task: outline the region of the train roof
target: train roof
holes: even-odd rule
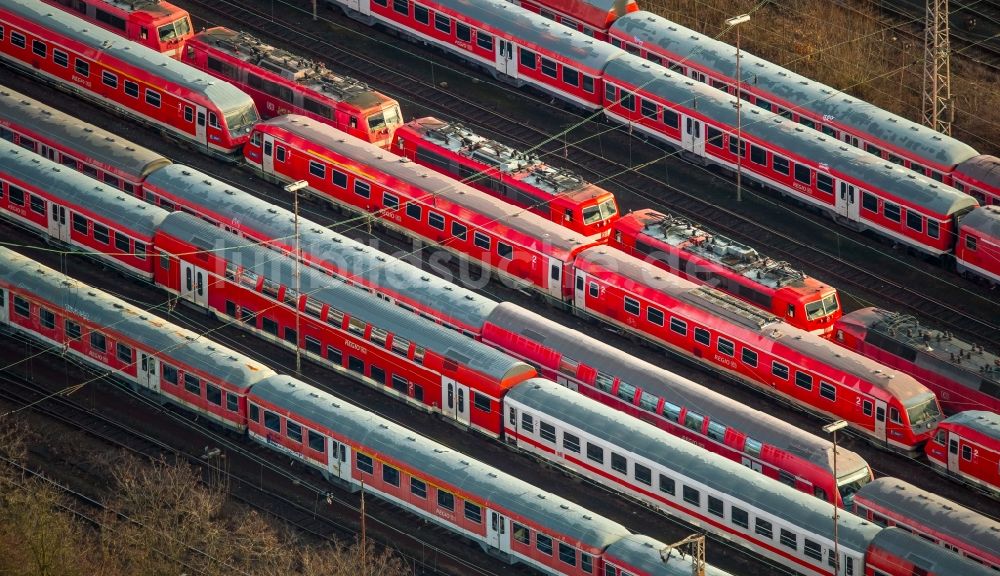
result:
[[[93,53],[86,54],[99,62],[101,54],[107,54],[120,61],[153,74],[162,82],[180,85],[194,93],[199,93],[212,102],[225,114],[253,106],[253,100],[248,95],[229,83],[220,80],[158,52],[86,22],[66,12],[45,5],[37,0],[5,0],[3,8],[56,33],[86,45]]]
[[[109,222],[126,224],[129,230],[150,238],[167,214],[165,210],[148,204],[70,168],[62,166],[4,140],[0,140],[0,170],[26,183],[66,200],[76,206],[80,206]]]
[[[442,279],[400,259],[386,254],[299,216],[300,249],[315,262],[343,270],[345,275],[366,280],[377,286],[391,289],[432,308],[441,308],[446,301],[448,314],[468,326],[478,326],[497,303],[488,298]],[[203,206],[229,221],[237,221],[271,239],[277,239],[287,246],[294,244],[294,213],[249,194],[190,167],[175,164],[157,171],[146,180],[148,184],[167,190],[198,205]]]
[[[488,321],[558,351],[566,357],[587,365],[673,403],[691,408],[710,417],[712,421],[732,427],[765,444],[775,446],[804,459],[825,470],[832,471],[833,447],[832,443],[767,414],[751,408],[678,375],[648,363],[591,337],[540,316],[513,304],[501,303],[489,314]],[[838,450],[838,473],[844,477],[869,466],[859,455],[840,446]]]
[[[989,438],[1000,439],[1000,414],[989,411],[970,410],[957,413],[945,419],[942,423],[957,424],[978,432]]]
[[[534,377],[514,387],[507,393],[508,402],[516,402],[550,415],[585,434],[606,440],[622,451],[658,466],[675,471],[713,491],[733,496],[769,514],[787,521],[813,534],[829,534],[833,505],[760,474],[748,473],[746,467],[689,443],[638,419],[623,419],[620,412],[547,380]],[[865,551],[870,540],[881,528],[853,514],[841,513],[838,517],[840,545],[861,552]]]
[[[977,151],[967,144],[885,110],[846,93],[805,77],[745,51],[740,50],[741,72],[743,85],[755,86],[786,101],[795,109],[803,109],[847,127],[854,133],[869,134],[921,158],[925,158],[946,166],[953,167],[977,155]],[[736,78],[736,49],[731,45],[704,35],[650,12],[638,11],[620,17],[612,27],[640,39],[644,45],[654,45],[684,58],[681,63],[715,71],[728,78]]]
[[[919,367],[940,374],[965,387],[1000,400],[1000,357],[972,343],[967,342],[949,333],[924,326],[913,316],[877,308],[870,307],[857,310],[841,317],[837,323],[864,330],[864,341],[870,345],[897,355],[902,355],[904,350],[910,350],[914,356],[910,360]],[[952,402],[961,403],[961,398],[953,398]]]
[[[454,360],[479,372],[500,380],[513,375],[526,373],[531,367],[501,352],[454,331],[442,329],[433,322],[385,301],[372,294],[307,267],[300,269],[300,293],[308,294],[310,300],[332,307]],[[179,238],[230,262],[238,264],[272,281],[288,287],[294,286],[295,265],[291,258],[247,241],[184,212],[174,212],[165,218],[160,228],[163,233]]]
[[[444,483],[471,495],[472,502],[485,507],[494,505],[531,519],[563,536],[602,550],[629,533],[626,527],[600,516],[554,494],[547,493],[515,477],[447,447],[377,415],[288,376],[276,375],[261,381],[252,390],[253,395],[327,427],[363,445],[362,452],[372,453],[377,458],[398,461],[433,483]]]
[[[865,189],[866,184],[889,190],[898,197],[937,214],[949,215],[977,204],[974,198],[956,189],[844,143],[822,133],[755,106],[741,106],[740,111],[742,118],[742,131],[759,139],[766,143],[809,159],[823,159],[823,166],[849,176]],[[620,79],[643,92],[658,95],[667,101],[689,106],[695,101],[698,112],[730,126],[737,125],[736,99],[727,93],[681,75],[634,55],[627,54],[609,62],[605,72],[605,81]]]
[[[530,237],[539,246],[543,244],[569,252],[592,243],[587,238],[522,208],[514,206],[503,200],[497,199],[435,171],[390,153],[376,146],[349,136],[328,125],[300,116],[291,114],[274,118],[263,123],[286,131],[308,141],[315,146],[331,150],[371,167],[373,172],[386,175],[416,188],[426,190],[473,213],[489,217],[507,227]],[[510,6],[502,0],[498,0],[503,4]]]
[[[0,86],[0,125],[8,122],[27,129],[52,141],[65,145],[84,156],[116,169],[119,174],[136,176],[143,178],[157,169],[171,163],[169,159],[158,153],[121,138],[114,134],[55,109],[8,88]]]
[[[146,350],[165,360],[169,358],[229,383],[241,390],[245,390],[262,378],[274,373],[271,369],[240,353],[204,338],[199,334],[173,324],[146,311],[137,308],[120,299],[66,276],[31,259],[0,246],[0,277],[36,296],[102,327],[107,327],[142,345]]]
[[[494,34],[505,33],[516,39],[515,43],[537,50],[542,47],[544,54],[561,56],[563,61],[578,69],[581,65],[585,67],[584,72],[592,75],[600,73],[608,62],[625,52],[609,44],[562,25],[503,0],[479,0],[473,3],[466,0],[438,0],[437,4],[472,21],[486,23]]]
[[[610,544],[604,554],[646,574],[658,576],[691,576],[693,558],[676,550],[668,551],[668,545],[647,536],[638,534],[632,534]],[[704,576],[729,576],[729,573],[708,564]]]
[[[957,169],[958,172],[969,176],[980,182],[1000,187],[1000,158],[990,155],[979,155],[968,160],[960,164]]]
[[[237,59],[276,74],[335,101],[342,101],[362,109],[376,106],[391,99],[376,91],[363,82],[337,74],[325,67],[323,63],[306,59],[301,56],[267,44],[245,32],[238,32],[222,27],[215,27],[200,32],[194,36],[193,40],[202,42]]]
[[[603,31],[616,18],[627,13],[639,9],[635,0],[547,0],[541,5],[545,8],[558,11]]]
[[[180,9],[175,6],[159,0],[101,0],[102,2],[115,7],[126,12],[145,12],[158,17],[167,16],[173,14]]]
[[[1000,205],[991,205],[981,207],[969,213],[962,218],[960,223],[962,228],[972,230],[993,239],[993,241],[1000,243]]]
[[[866,484],[858,491],[856,496],[897,513],[902,519],[902,523],[913,526],[910,521],[965,542],[996,557],[1000,557],[1000,523],[979,513],[938,495],[921,489],[899,478],[883,477]]]
[[[892,527],[881,530],[872,541],[872,546],[886,551],[895,556],[911,562],[933,575],[995,576],[996,572],[980,564],[970,561],[943,547],[934,544],[896,527]]]

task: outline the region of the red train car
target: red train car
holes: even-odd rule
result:
[[[911,316],[875,308],[864,308],[843,316],[834,326],[833,339],[844,346],[881,363],[911,375],[935,392],[945,413],[952,414],[967,410],[988,410],[1000,413],[1000,357],[987,351],[982,347],[962,340],[949,333],[921,326],[918,320]]]
[[[41,0],[62,9],[125,38],[171,57],[179,57],[181,47],[193,35],[194,31],[190,16],[186,10],[162,0]]]
[[[959,164],[952,174],[953,184],[956,188],[976,198],[980,205],[1000,205],[1000,158],[989,155],[979,155]]]
[[[266,44],[248,34],[217,27],[199,33],[185,44],[182,61],[196,68],[233,84],[252,96],[262,117],[266,119],[286,114],[300,114],[329,124],[341,131],[384,148],[390,145],[393,133],[403,120],[397,101],[374,90],[362,82],[332,72],[319,63]]]
[[[258,124],[245,152],[247,162],[267,176],[283,182],[308,181],[310,192],[357,211],[379,217],[385,225],[476,262],[484,268],[517,285],[534,287],[550,297],[564,301],[570,298],[572,287],[572,255],[594,243],[586,238],[486,195],[472,188],[371,145],[338,133],[331,127],[300,116],[289,115]]]
[[[966,411],[949,417],[940,423],[935,434],[924,448],[930,463],[940,472],[967,482],[1000,497],[1000,417],[997,413],[984,411]]]
[[[890,527],[879,532],[871,541],[865,559],[864,576],[933,576],[986,575],[992,573],[987,569],[925,540],[914,536],[899,527]]]
[[[590,36],[607,41],[609,29],[616,19],[628,13],[639,11],[639,6],[635,0],[519,0],[515,2],[525,9],[562,24]]]
[[[864,486],[855,496],[853,507],[855,513],[882,526],[896,526],[950,550],[970,560],[1000,572],[1000,522],[896,478],[882,477]]]
[[[609,236],[611,224],[620,216],[613,194],[568,171],[547,165],[536,157],[518,151],[501,143],[479,136],[461,125],[448,123],[431,117],[410,121],[396,130],[391,149],[395,153],[461,181],[493,196],[524,208],[582,235],[597,239]]]
[[[792,325],[810,332],[821,333],[829,331],[842,313],[837,290],[782,262],[760,255],[753,248],[704,230],[686,219],[648,209],[628,213],[615,223],[609,245],[694,282],[709,285],[768,311]]]
[[[1000,205],[983,206],[967,215],[961,221],[955,249],[956,265],[958,272],[968,277],[981,279],[993,286],[1000,285]]]
[[[249,130],[258,120],[253,100],[246,94],[228,83],[215,81],[212,77],[150,49],[133,44],[65,12],[54,11],[36,0],[11,0],[0,6],[0,22],[6,33],[0,40],[0,58],[29,75],[71,92],[111,110],[152,126],[169,136],[194,145],[199,149],[231,160],[248,138]]]
[[[664,347],[707,364],[718,371],[737,378],[813,412],[845,420],[873,442],[903,452],[915,452],[932,435],[941,413],[934,394],[913,378],[853,353],[824,339],[791,326],[773,316],[725,294],[673,276],[610,247],[594,247],[581,252],[575,260],[576,284],[575,306],[578,311],[639,334]]]

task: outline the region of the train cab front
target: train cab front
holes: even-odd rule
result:
[[[164,54],[173,58],[179,58],[183,45],[194,33],[194,29],[189,14],[183,10],[175,14],[176,18],[168,22],[159,24],[156,28],[156,38],[150,40],[156,43],[155,49]]]
[[[403,124],[403,118],[399,107],[395,100],[388,99],[385,104],[367,114],[365,119],[367,134],[364,139],[381,148],[388,149],[391,145],[396,129]]]
[[[839,505],[845,509],[851,509],[855,494],[864,486],[873,480],[873,473],[865,462],[861,460],[862,465],[857,468],[839,476],[837,480],[837,486],[840,497]],[[837,454],[840,455],[839,449]]]
[[[792,312],[791,317],[785,319],[790,323],[815,334],[824,335],[832,331],[835,323],[843,314],[837,290],[830,289],[826,291],[817,291],[793,304],[789,304],[787,310]]]
[[[572,207],[566,210],[563,225],[583,235],[597,239],[607,238],[611,233],[613,224],[617,221],[620,216],[616,200],[612,194],[608,192],[596,195],[589,194],[585,200],[574,202]]]

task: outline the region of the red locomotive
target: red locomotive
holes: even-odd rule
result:
[[[391,149],[395,153],[461,181],[489,194],[531,211],[582,235],[602,239],[608,236],[611,224],[618,218],[619,212],[614,195],[566,170],[553,167],[533,156],[475,134],[463,126],[428,117],[409,122],[396,130]]]
[[[961,340],[949,333],[921,326],[917,319],[911,316],[875,308],[864,308],[843,316],[834,327],[833,337],[835,341],[876,361],[912,375],[936,393],[946,414],[952,414],[968,410],[988,410],[1000,413],[1000,358],[981,347]]]
[[[968,277],[981,278],[993,286],[1000,285],[1000,205],[983,206],[962,219],[955,250],[957,271]]]
[[[303,115],[329,124],[341,131],[384,148],[389,147],[394,129],[403,122],[398,102],[351,78],[334,73],[318,63],[266,44],[246,33],[217,27],[199,33],[185,44],[182,61],[202,71],[231,83],[252,96],[262,117],[269,118],[289,113]]]
[[[624,0],[600,1],[596,2],[589,0],[519,0],[515,2],[527,10],[540,15],[545,18],[555,21],[589,36],[602,40],[608,40],[608,30],[617,18],[639,10],[636,0]]]
[[[789,324],[811,332],[819,333],[828,332],[842,313],[837,290],[780,261],[759,255],[756,250],[725,237],[707,232],[688,220],[646,209],[629,213],[615,223],[610,245],[696,283],[706,284],[769,311]]]
[[[925,451],[930,462],[936,469],[944,474],[970,483],[996,495],[1000,495],[1000,417],[997,413],[984,411],[966,411],[954,415],[941,422],[934,436],[925,446]]]
[[[181,47],[193,34],[194,29],[189,15],[186,10],[162,0],[41,0],[51,5],[62,9],[114,33],[171,57],[179,57]]]
[[[252,99],[240,90],[159,53],[130,42],[103,30],[90,27],[87,22],[64,12],[54,11],[35,0],[12,0],[0,6],[0,23],[6,32],[4,38],[0,38],[0,58],[30,75],[65,89],[116,112],[121,112],[198,148],[229,159],[240,150],[258,116]]]

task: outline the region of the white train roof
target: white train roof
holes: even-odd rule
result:
[[[153,235],[158,225],[167,214],[165,210],[148,204],[72,169],[57,164],[45,158],[6,141],[0,141],[0,168],[2,172],[65,200],[74,205],[81,206],[109,221],[123,223],[128,229],[142,234],[148,237]]]
[[[44,266],[33,260],[8,249],[0,247],[0,277],[19,288],[108,330],[113,331],[141,344],[146,351],[167,362],[174,360],[213,376],[244,391],[262,378],[274,374],[273,370],[240,353],[204,338],[199,334],[173,324],[110,295]]]
[[[431,308],[440,308],[447,301],[447,313],[470,326],[479,326],[496,303],[467,289],[442,279],[413,265],[337,233],[299,215],[300,249],[318,262],[325,262],[351,276],[366,280],[377,286],[390,288]],[[230,222],[237,221],[269,238],[278,239],[285,245],[294,245],[294,214],[285,209],[253,196],[188,166],[175,164],[156,171],[146,180],[150,184],[166,190],[197,205],[206,207]]]
[[[867,484],[860,489],[856,496],[875,503],[899,514],[904,518],[903,522],[909,524],[909,520],[964,541],[996,557],[1000,557],[1000,523],[979,513],[938,495],[921,489],[898,478],[882,477]]]
[[[963,425],[984,435],[996,439],[1000,439],[1000,414],[989,411],[981,411],[971,410],[957,413],[947,418],[944,422]]]
[[[832,169],[861,181],[878,187],[934,212],[948,214],[977,205],[973,198],[951,187],[897,165],[768,111],[750,105],[741,107],[742,131],[758,138],[771,145],[826,164]],[[609,62],[604,79],[613,82],[618,79],[664,99],[688,107],[694,104],[698,112],[729,126],[737,126],[736,99],[727,93],[681,75],[634,55],[628,54]]]
[[[678,299],[706,313],[754,332],[771,341],[780,343],[836,370],[846,372],[888,391],[903,401],[909,398],[920,398],[926,394],[933,395],[929,390],[907,374],[885,366],[856,353],[836,345],[820,337],[786,323],[769,313],[710,287],[697,285],[614,248],[600,246],[581,251],[579,258],[596,263],[637,284]]]
[[[833,505],[760,474],[750,473],[741,465],[682,440],[638,419],[623,419],[620,412],[544,379],[533,378],[514,387],[508,392],[507,399],[548,415],[591,436],[608,442],[623,452],[631,453],[703,485],[710,491],[723,494],[789,522],[813,534],[826,535],[831,531]],[[866,551],[869,540],[882,528],[855,515],[842,512],[838,517],[840,545],[856,551]]]
[[[667,551],[667,545],[648,536],[636,534],[632,534],[615,542],[608,547],[605,554],[647,574],[659,576],[691,576],[693,558],[677,551]],[[730,576],[729,573],[708,564],[704,576]]]
[[[376,146],[345,134],[328,125],[297,115],[285,115],[261,123],[278,127],[321,147],[332,150],[371,168],[373,172],[386,175],[445,199],[472,212],[489,218],[503,225],[535,239],[538,247],[544,244],[568,251],[590,243],[585,237],[528,211],[491,196],[430,169],[388,152]],[[498,0],[500,4],[509,5],[502,0]]]
[[[38,134],[65,145],[70,149],[117,169],[126,174],[144,177],[155,170],[170,163],[169,159],[149,149],[123,139],[107,131],[57,110],[8,88],[0,86],[0,126],[7,121],[15,125],[23,126]]]
[[[896,527],[891,527],[882,530],[873,540],[873,544],[899,557],[915,563],[932,574],[963,576],[995,576],[996,572],[978,563],[968,560],[945,548],[932,543]]]
[[[556,495],[548,493],[500,470],[487,465],[379,416],[288,376],[278,375],[263,380],[253,388],[252,394],[264,400],[333,430],[362,445],[362,450],[380,459],[391,459],[417,471],[417,476],[437,485],[446,484],[445,489],[458,489],[472,494],[471,502],[484,507],[497,507],[531,519],[565,537],[601,549],[630,533],[626,528]]]
[[[353,317],[363,320],[487,375],[500,379],[531,371],[529,366],[503,353],[452,330],[443,329],[432,322],[383,300],[367,292],[307,267],[302,267],[300,273],[300,291],[314,301],[327,304]],[[165,218],[161,226],[162,231],[233,263],[286,287],[294,287],[294,262],[291,258],[247,241],[184,212],[174,212]]]
[[[960,223],[961,227],[978,232],[996,242],[1000,243],[1000,205],[988,205],[980,208],[971,212],[961,219]]]
[[[510,303],[500,303],[486,320],[553,349],[576,361],[592,367],[607,375],[618,376],[621,380],[675,404],[687,406],[711,418],[714,422],[733,427],[760,442],[778,447],[832,472],[833,446],[831,442],[801,430],[770,415],[751,408],[678,375],[648,363],[584,334],[561,325]],[[838,469],[841,476],[866,467],[866,462],[856,453],[845,449],[841,446],[838,450]]]
[[[101,61],[101,55],[108,54],[118,60],[145,71],[165,82],[181,85],[192,92],[201,94],[216,105],[225,114],[253,106],[252,98],[236,87],[151,49],[126,39],[56,8],[48,6],[37,0],[5,0],[3,8],[56,33],[86,45],[92,52],[85,55],[96,61]]]
[[[880,108],[874,105],[741,50],[741,71],[743,85],[755,86],[788,102],[793,106],[847,126],[852,132],[871,135],[920,157],[930,159],[942,165],[954,166],[976,155],[977,151],[967,144]],[[682,64],[690,64],[714,71],[728,78],[736,78],[736,49],[731,45],[704,35],[650,12],[638,11],[619,17],[611,28],[641,39],[643,45],[654,45],[682,57]]]

